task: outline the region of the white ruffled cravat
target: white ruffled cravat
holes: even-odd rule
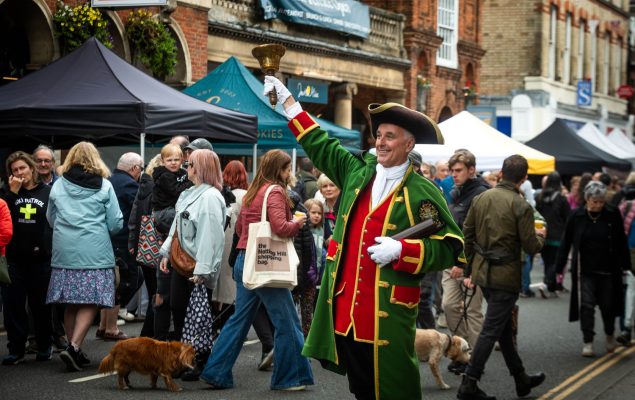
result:
[[[372,208],[374,208],[392,191],[394,187],[400,183],[409,165],[409,161],[406,161],[404,164],[393,167],[386,168],[379,164],[376,165],[376,174],[372,189]]]

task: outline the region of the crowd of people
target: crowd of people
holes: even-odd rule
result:
[[[497,341],[520,397],[545,380],[544,374],[527,375],[516,346],[518,297],[536,297],[535,287],[546,300],[566,291],[564,273],[571,269],[569,321],[581,321],[582,356],[593,356],[595,306],[600,308],[608,353],[631,342],[635,313],[635,279],[630,269],[635,265],[635,172],[624,183],[603,173],[569,177],[568,188],[557,171],[546,175],[536,191],[527,178],[528,162],[521,156],[509,156],[498,171],[477,171],[477,158],[467,149],[458,149],[449,160],[428,164],[414,149],[414,143],[439,143],[439,127],[426,116],[394,103],[368,106],[376,150],[356,157],[319,127],[277,78],[266,77],[266,90],[275,90],[291,122],[289,126],[308,156],[298,159],[298,171],[292,171],[292,158],[283,150],[271,150],[261,157],[251,183],[243,163],[235,160],[223,166],[209,141],[176,136],[146,165],[137,153],[122,154],[112,174],[93,144],[83,141],[72,147],[56,171],[54,151],[41,145],[31,155],[18,150],[6,159],[7,181],[0,193],[0,252],[7,257],[10,282],[1,285],[8,353],[1,362],[6,366],[20,364],[31,349],[37,361],[49,361],[56,350],[69,371],[80,371],[92,362],[83,349],[90,326],[97,325],[96,340],[128,340],[118,320],[139,291],[147,292],[147,307],[137,302],[136,313],[144,319],[140,335],[162,340],[182,340],[194,288],[205,288],[212,320],[208,347],[196,353],[196,366],[181,376],[185,380],[201,380],[217,389],[233,387],[232,369],[252,325],[263,346],[258,369],[272,369],[271,389],[300,390],[314,383],[309,357],[318,359],[328,369],[347,375],[351,392],[359,399],[421,397],[419,370],[413,346],[415,328],[444,328],[466,339],[473,351],[470,364],[450,363],[449,370],[465,376],[457,394],[459,399],[490,399],[476,384]],[[296,289],[265,287],[248,290],[242,280],[250,224],[259,221],[264,213],[275,236],[292,239],[299,261]],[[434,221],[435,234],[396,239],[392,236],[425,220]],[[532,286],[529,275],[537,254],[544,263],[544,281]],[[614,334],[618,317],[620,334]]]

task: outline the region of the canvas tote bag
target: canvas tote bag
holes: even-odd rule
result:
[[[261,221],[249,224],[249,233],[245,257],[243,276],[243,283],[246,288],[251,290],[261,287],[268,287],[293,289],[297,284],[297,269],[299,260],[293,244],[293,238],[281,238],[272,232],[270,223],[266,220],[267,200],[271,191],[276,185],[270,185],[265,194],[261,214]]]

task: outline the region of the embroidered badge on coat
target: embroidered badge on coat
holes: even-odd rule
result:
[[[420,205],[419,210],[419,216],[422,222],[427,219],[432,219],[436,225],[440,227],[444,225],[443,221],[440,218],[439,211],[437,207],[434,203],[429,200],[423,200]]]

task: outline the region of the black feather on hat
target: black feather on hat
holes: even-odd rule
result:
[[[387,123],[399,126],[408,131],[415,137],[415,144],[444,144],[444,139],[438,125],[430,118],[424,114],[410,109],[398,103],[387,103],[383,104],[375,103],[370,103],[368,109],[370,114],[372,135],[375,136],[377,129],[381,123]]]

